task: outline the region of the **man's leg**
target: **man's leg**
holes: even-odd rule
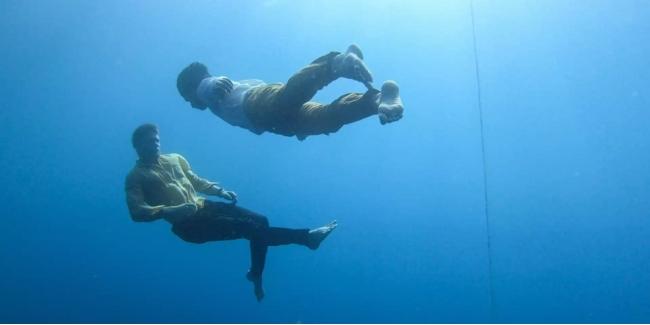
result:
[[[368,83],[372,82],[372,77],[368,69],[363,61],[363,55],[360,48],[355,45],[351,45],[345,53],[335,52],[331,52],[315,60],[310,64],[299,71],[290,78],[279,93],[279,103],[285,107],[297,109],[303,104],[312,99],[316,92],[323,88],[335,80],[342,77],[352,79],[364,83]]]
[[[303,104],[312,99],[316,92],[323,88],[339,77],[333,73],[332,63],[335,57],[341,53],[338,52],[331,52],[318,58],[308,65],[293,75],[280,90],[277,95],[278,100],[277,104],[286,109],[298,109]]]
[[[351,45],[345,53],[331,52],[315,60],[295,74],[284,84],[272,84],[252,89],[246,96],[245,110],[248,117],[258,129],[288,136],[292,136],[296,134],[295,130],[299,125],[296,119],[302,106],[314,97],[315,93],[338,78],[342,77],[356,80],[364,83],[369,87],[372,77],[363,60],[363,55],[357,45]]]
[[[263,270],[267,246],[273,246],[293,244],[307,245],[308,241],[308,229],[294,229],[274,227],[270,227],[267,217],[236,205],[218,202],[211,202],[207,201],[206,206],[202,209],[209,214],[206,219],[210,220],[206,228],[211,229],[215,240],[245,238],[251,241],[252,271],[257,274],[261,274]]]
[[[332,71],[332,62],[339,52],[330,52],[314,61],[292,76],[286,84],[271,84],[252,89],[245,97],[245,110],[246,114],[256,127],[262,130],[289,136],[295,135],[295,122],[297,113],[301,106],[312,98],[316,92],[338,78]]]
[[[352,93],[341,96],[329,105],[325,105],[315,102],[308,102],[303,105],[296,120],[296,135],[299,140],[304,140],[308,135],[327,134],[338,131],[343,125],[355,122],[375,114],[379,115],[380,123],[383,124],[394,122],[402,118],[403,110],[403,105],[399,93],[399,87],[396,82],[390,80],[383,83],[381,92],[374,89],[368,90],[365,94]]]
[[[250,241],[251,266],[246,276],[254,285],[254,291],[258,301],[264,298],[264,292],[262,286],[262,275],[264,268],[268,246],[274,246],[292,244],[300,244],[314,250],[318,248],[320,244],[337,226],[336,221],[325,226],[310,231],[306,229],[294,229],[275,227],[269,227],[268,219],[262,215],[235,205],[218,202],[205,201],[205,206],[194,215],[184,222],[173,226],[172,231],[184,240],[195,243],[203,243],[211,241],[231,240],[245,238]]]
[[[254,291],[257,299],[261,300],[264,296],[262,285],[262,275],[264,268],[268,246],[292,244],[300,244],[309,247],[309,229],[293,229],[273,227],[269,227],[267,218],[252,211],[230,204],[206,201],[204,206],[192,217],[183,223],[174,225],[172,230],[184,240],[195,243],[201,243],[212,241],[231,240],[245,238],[250,241],[250,247],[251,265],[247,277],[254,285]]]
[[[301,107],[297,121],[297,135],[298,139],[302,140],[310,135],[327,134],[338,131],[343,125],[355,122],[378,113],[378,109],[380,93],[375,90],[370,90],[364,94],[358,93],[352,93],[344,95],[340,97],[328,105],[324,105],[316,102],[308,102]]]

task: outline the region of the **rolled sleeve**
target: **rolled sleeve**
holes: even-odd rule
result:
[[[179,163],[185,175],[189,180],[196,191],[200,192],[204,192],[210,188],[214,186],[218,187],[218,183],[209,181],[198,176],[192,171],[188,161],[179,154],[178,156]]]
[[[132,219],[135,221],[140,222],[153,221],[159,219],[159,213],[164,206],[149,206],[144,199],[144,195],[141,181],[138,178],[135,174],[132,173],[127,176],[125,187],[127,205]]]

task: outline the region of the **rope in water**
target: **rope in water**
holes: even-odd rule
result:
[[[470,0],[470,6],[472,29],[473,43],[475,70],[476,76],[477,92],[480,126],[480,127],[483,173],[484,193],[484,206],[487,240],[488,274],[489,302],[491,319],[494,320],[496,316],[493,282],[493,273],[492,266],[491,237],[489,217],[488,190],[485,145],[483,119],[482,98],[478,54],[476,38],[476,32],[473,0]]]

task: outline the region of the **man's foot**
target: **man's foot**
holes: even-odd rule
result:
[[[249,270],[246,275],[247,280],[251,281],[253,283],[254,287],[254,293],[258,302],[261,302],[265,295],[262,285],[262,280],[261,276],[259,276],[253,275]]]
[[[336,220],[335,220],[330,223],[322,227],[317,228],[309,231],[308,236],[308,243],[307,245],[310,249],[315,250],[319,247],[322,241],[338,226]]]
[[[403,104],[399,95],[399,87],[395,81],[390,80],[383,83],[379,100],[378,113],[381,125],[388,123],[394,122],[402,118],[403,110]]]
[[[336,77],[342,77],[352,79],[364,83],[371,83],[373,80],[370,72],[363,61],[363,55],[360,49],[356,44],[350,45],[345,53],[338,54],[333,60],[332,66],[332,70]]]

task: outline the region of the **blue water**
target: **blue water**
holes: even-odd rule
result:
[[[0,230],[0,322],[385,322],[650,322],[650,45],[650,1],[474,1],[482,100],[491,248],[488,252],[479,110],[469,1],[110,1],[5,1],[0,2],[0,168],[2,223]],[[399,81],[406,110],[402,121],[382,127],[376,118],[368,118],[329,136],[309,137],[305,142],[272,134],[257,135],[229,126],[207,111],[192,110],[175,91],[176,74],[191,61],[205,62],[214,74],[240,79],[257,78],[270,82],[285,82],[297,69],[330,50],[343,50],[353,41],[361,46],[378,85],[387,78]],[[278,227],[315,227],[336,218],[341,225],[317,252],[294,246],[270,248],[265,276],[266,300],[258,304],[244,275],[249,261],[247,241],[189,244],[172,235],[166,222],[134,223],[129,217],[124,198],[124,178],[137,158],[129,142],[132,130],[144,121],[158,124],[163,151],[184,154],[198,174],[239,193],[240,205],[264,214]],[[327,103],[347,91],[363,91],[363,85],[342,79],[319,93],[315,99]]]

